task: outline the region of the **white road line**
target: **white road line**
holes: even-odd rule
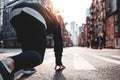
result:
[[[53,62],[55,62],[55,57],[50,57],[52,58],[44,59],[44,60],[42,64],[43,65],[47,65]]]
[[[97,58],[100,59],[110,62],[116,64],[120,65],[120,61],[108,58],[107,58],[100,56],[96,55],[92,55],[92,56]]]
[[[88,62],[83,58],[79,56],[79,57],[76,55],[74,55],[74,61],[73,59],[74,63],[73,61],[74,65],[74,69],[77,70],[98,70]]]
[[[112,55],[111,56],[111,57],[118,58],[120,58],[120,56]]]

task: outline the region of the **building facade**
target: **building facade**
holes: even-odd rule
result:
[[[78,46],[79,42],[78,44],[79,31],[79,27],[78,24],[74,21],[73,21],[69,23],[70,25],[70,29],[71,39],[73,43],[74,46]]]
[[[91,41],[91,36],[92,34],[90,32],[90,17],[87,17],[86,19],[86,23],[84,28],[85,40],[85,46],[90,47]]]
[[[78,42],[78,46],[79,46],[85,47],[86,45],[86,43],[85,38],[86,40],[85,35],[87,33],[84,32],[85,26],[87,24],[81,24],[83,25],[79,27],[79,31]]]
[[[3,15],[4,5],[5,5],[10,1],[8,0],[0,0],[0,33],[2,29],[1,28],[3,24]]]
[[[118,0],[92,0],[92,3],[90,9],[91,16],[90,17],[91,20],[90,25],[91,38],[91,42],[93,41],[93,45],[92,43],[90,43],[94,46],[98,47],[99,46],[99,42],[97,42],[98,43],[94,45],[95,41],[96,43],[97,38],[99,39],[99,36],[102,36],[103,47],[110,48],[120,48],[120,1]]]
[[[4,2],[1,0],[0,1],[0,33],[1,31],[1,30],[3,18],[2,15],[3,17],[3,12]]]
[[[3,37],[1,32],[2,30],[3,22],[3,18],[4,8],[6,7],[4,7],[8,2],[8,0],[0,0],[0,47],[3,47],[3,43],[2,38]]]
[[[106,32],[106,47],[113,48],[120,48],[120,0],[106,0],[106,28],[105,26]]]
[[[105,47],[105,45],[106,41],[105,43],[106,39],[105,41],[106,37],[104,34],[106,33],[104,33],[105,31],[105,22],[106,18],[105,3],[107,1],[103,0],[92,0],[92,3],[90,9],[90,15],[91,13],[90,20],[91,18],[90,24],[90,28],[89,32],[92,34],[90,35],[91,41],[91,47],[94,48],[98,48],[99,46],[99,37],[102,36],[103,43],[103,47]]]

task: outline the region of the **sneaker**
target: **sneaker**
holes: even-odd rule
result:
[[[8,72],[6,68],[0,60],[0,80],[14,80],[14,78],[12,74]]]
[[[23,68],[23,73],[26,75],[30,75],[36,72],[36,69],[34,68],[25,68],[24,70]]]

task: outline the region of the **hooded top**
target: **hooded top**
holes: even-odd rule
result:
[[[45,7],[44,8],[41,4],[37,3],[30,3],[25,2],[18,4],[12,8],[14,9],[11,10],[10,17],[10,21],[17,15],[19,15],[22,11],[32,16],[37,20],[43,23],[47,31],[47,34],[51,34],[51,33],[53,34],[54,44],[54,49],[55,53],[62,53],[63,51],[63,43],[61,33],[61,27],[59,22],[56,17],[57,16],[53,14],[50,10]],[[12,25],[12,22],[11,25],[13,26],[15,25]],[[62,56],[62,54],[59,55]]]

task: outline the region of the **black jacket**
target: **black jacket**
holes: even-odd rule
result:
[[[47,29],[46,27],[47,33],[47,35],[52,33],[53,35],[54,42],[54,46],[55,56],[62,56],[63,48],[63,42],[61,34],[61,27],[59,22],[54,14],[46,8],[41,5],[42,4],[36,3],[27,3],[23,2],[25,3],[21,3],[13,7],[12,11],[19,8],[23,8],[27,7],[33,9],[39,13],[40,14],[41,14],[44,19],[46,23],[45,24],[43,20],[44,25],[46,25]],[[12,21],[11,24],[13,25]],[[11,20],[13,18],[12,16]],[[37,46],[37,43],[36,44]]]

